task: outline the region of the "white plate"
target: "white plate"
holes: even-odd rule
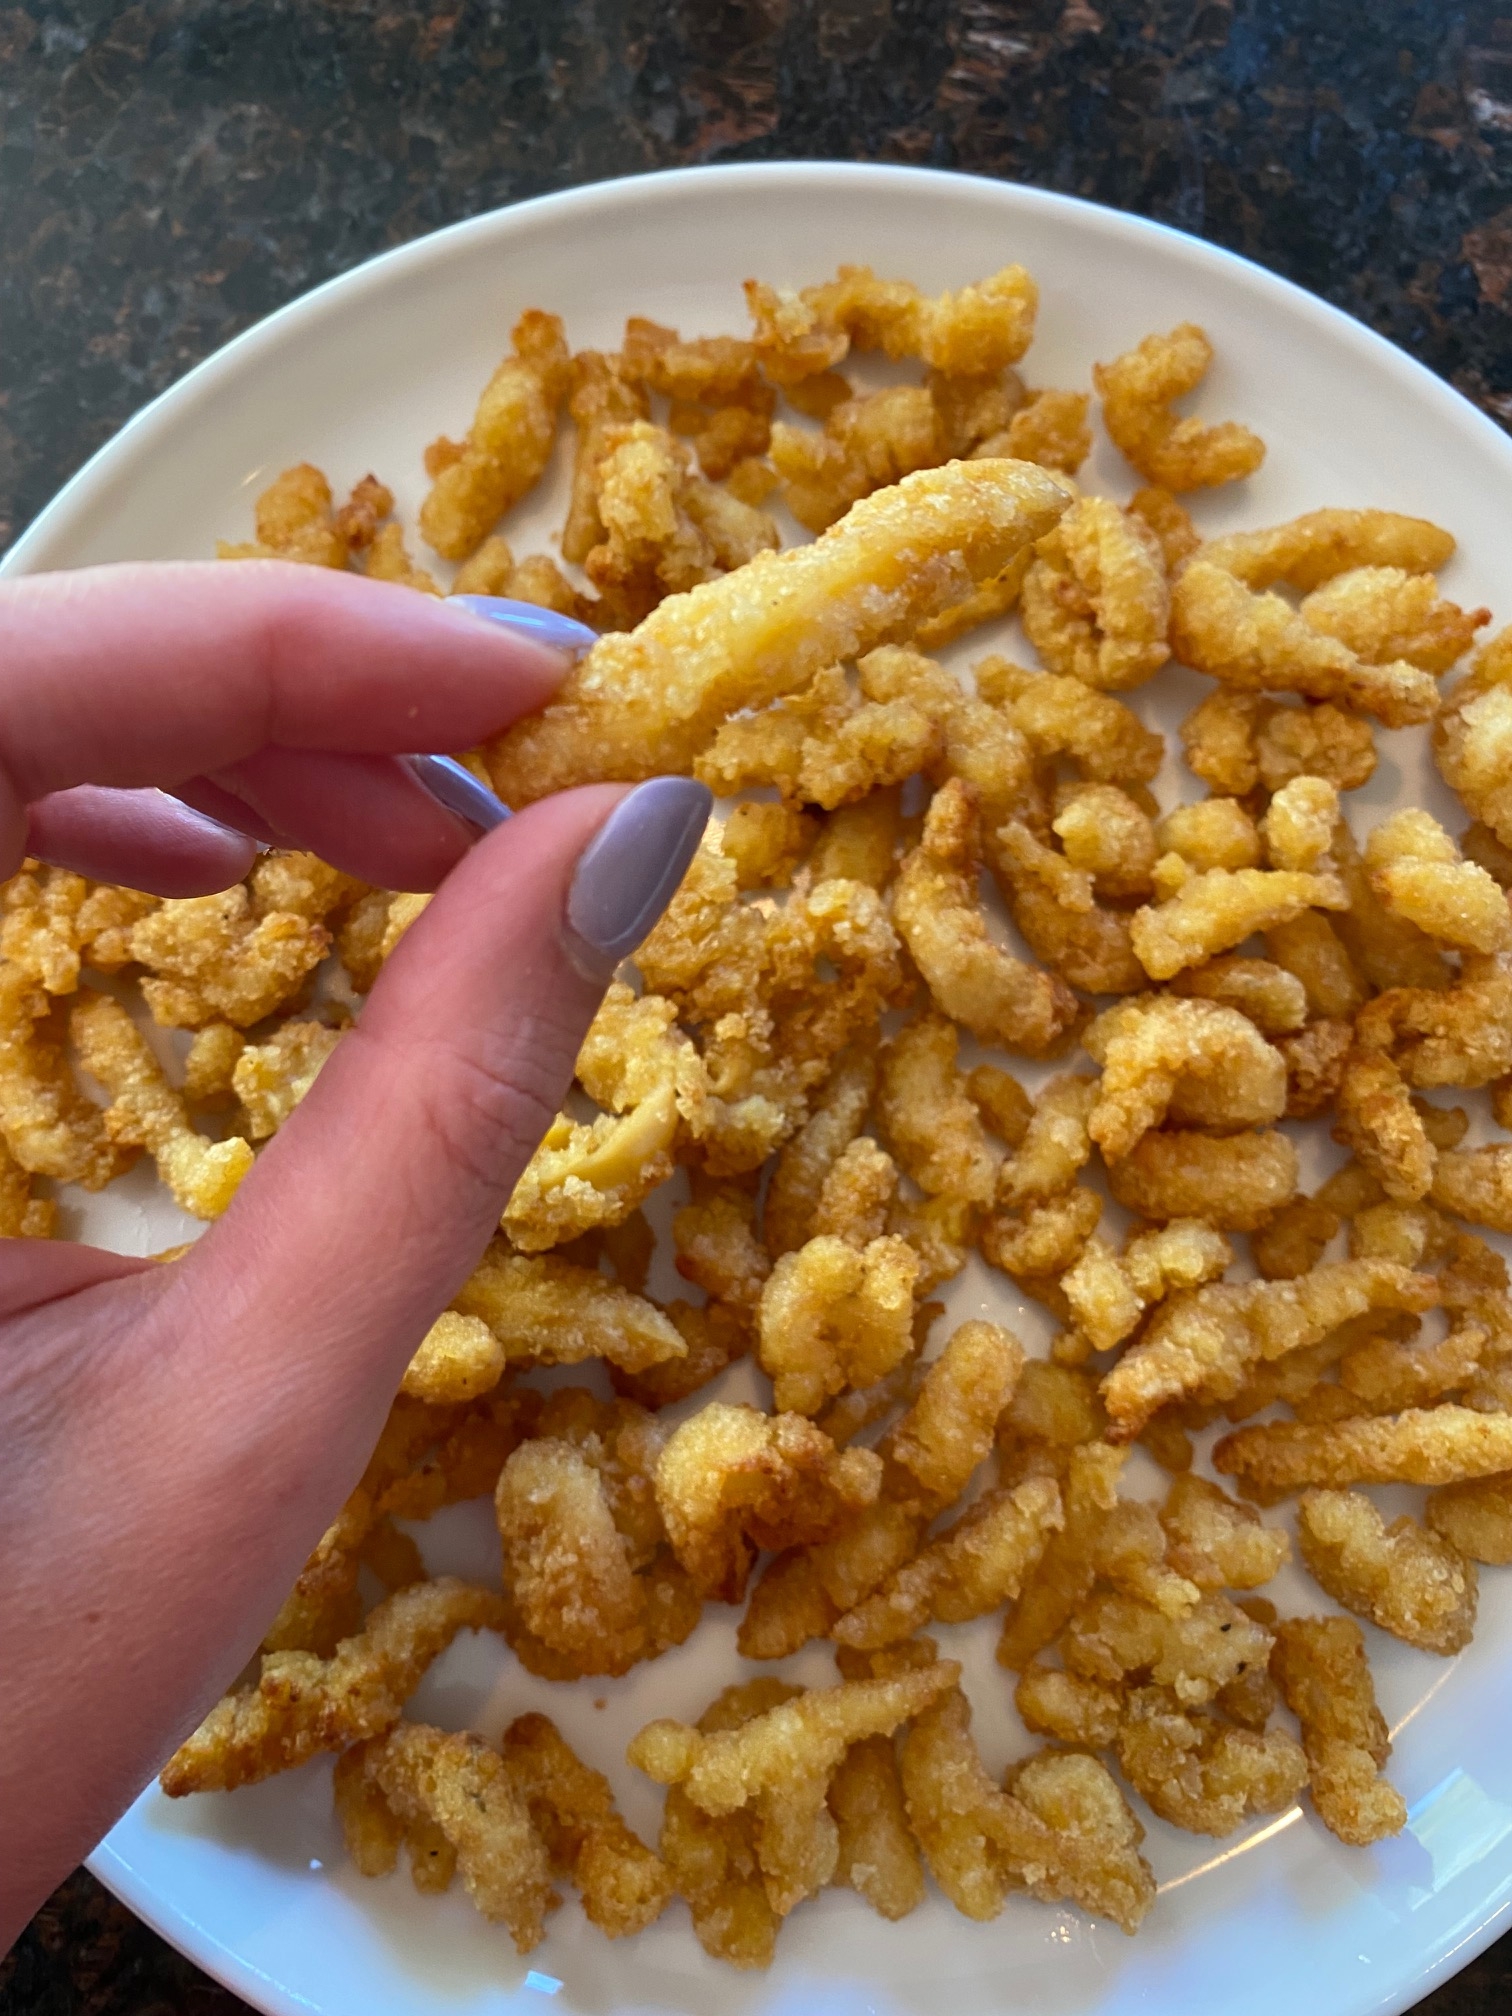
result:
[[[386,255],[284,310],[211,359],[132,422],[67,488],[7,557],[5,573],[119,560],[207,556],[215,536],[248,537],[252,497],[275,470],[308,457],[343,487],[372,467],[394,488],[408,523],[423,493],[422,444],[463,425],[520,309],[537,304],[564,313],[574,345],[614,346],[626,312],[646,313],[691,333],[745,328],[740,282],[749,274],[801,284],[856,259],[938,289],[1022,260],[1043,289],[1031,382],[1085,386],[1092,361],[1186,317],[1207,325],[1220,353],[1201,407],[1256,425],[1271,450],[1256,480],[1198,505],[1204,527],[1265,523],[1320,504],[1385,505],[1433,516],[1464,541],[1447,582],[1460,601],[1499,601],[1499,563],[1512,546],[1512,443],[1443,383],[1338,312],[1232,256],[1145,222],[1033,190],[909,169],[778,164],[689,171],[592,187],[480,218]],[[1218,1844],[1152,1824],[1147,1845],[1163,1894],[1137,1941],[1068,1912],[1016,1899],[993,1925],[969,1924],[936,1898],[898,1927],[882,1923],[851,1893],[831,1892],[793,1917],[770,1976],[744,1977],[703,1958],[677,1905],[640,1940],[609,1946],[568,1902],[528,1964],[458,1896],[419,1897],[404,1875],[368,1884],[346,1867],[330,1814],[328,1768],[316,1766],[241,1794],[171,1804],[147,1792],[92,1859],[100,1879],[195,1961],[272,2016],[429,2016],[439,2006],[474,2016],[558,2009],[843,2016],[1029,2009],[1041,2016],[1206,2016],[1390,2016],[1490,1942],[1512,1901],[1512,1743],[1504,1707],[1512,1647],[1512,1587],[1490,1575],[1474,1647],[1455,1662],[1437,1661],[1371,1633],[1371,1653],[1396,1744],[1392,1773],[1412,1807],[1408,1832],[1374,1851],[1348,1851],[1297,1810]],[[622,1682],[550,1689],[476,1641],[453,1649],[415,1702],[420,1715],[493,1733],[525,1706],[544,1706],[614,1781],[633,1823],[654,1839],[656,1797],[622,1762],[625,1740],[652,1713],[694,1714],[735,1668],[731,1613],[717,1613],[684,1648]],[[1024,1746],[986,1626],[942,1634],[963,1656],[990,1767]],[[134,1251],[165,1243],[173,1214],[146,1183],[91,1203],[72,1230]],[[1398,794],[1432,793],[1419,737],[1385,737],[1381,772],[1353,802],[1371,824]],[[497,1570],[486,1521],[464,1506],[426,1534],[432,1565]],[[520,552],[539,550],[562,516],[562,458],[550,481],[509,528]],[[979,1276],[956,1285],[953,1315],[994,1309],[1043,1337],[1039,1314]],[[1087,474],[1094,485],[1127,495],[1129,475],[1104,446]],[[811,1646],[785,1669],[801,1679],[833,1677],[825,1654]],[[1168,730],[1187,699],[1139,697]],[[1323,1607],[1299,1577],[1294,1607]]]

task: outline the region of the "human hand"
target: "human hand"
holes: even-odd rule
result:
[[[224,887],[247,871],[255,837],[303,847],[382,887],[442,888],[387,962],[360,1019],[246,1179],[230,1212],[172,1267],[48,1241],[0,1241],[0,1659],[0,1953],[48,1891],[97,1840],[248,1659],[314,1543],[357,1480],[415,1344],[473,1267],[517,1178],[568,1087],[578,1047],[614,965],[643,937],[678,882],[704,826],[709,794],[687,779],[587,788],[539,802],[482,840],[428,797],[397,753],[469,747],[546,702],[574,654],[486,617],[386,584],[273,563],[114,569],[0,584],[0,880],[30,851],[104,879],[178,895]]]

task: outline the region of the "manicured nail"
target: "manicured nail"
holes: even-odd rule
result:
[[[425,790],[447,810],[483,832],[492,831],[511,816],[508,808],[460,762],[448,756],[432,755],[414,755],[405,759],[411,771]]]
[[[689,778],[668,776],[644,782],[619,803],[585,850],[578,863],[567,901],[568,938],[577,964],[590,978],[601,980],[642,942],[678,887],[702,837],[713,802],[709,788]]]
[[[582,657],[598,641],[596,632],[589,627],[555,611],[531,603],[504,598],[464,594],[449,598],[448,606],[459,607],[524,637],[566,654],[575,660]]]

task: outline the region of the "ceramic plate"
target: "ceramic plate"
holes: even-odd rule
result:
[[[407,523],[423,495],[422,445],[463,426],[520,310],[538,304],[562,313],[574,346],[615,346],[627,311],[695,332],[742,331],[745,276],[802,284],[856,259],[938,290],[1022,260],[1043,290],[1030,382],[1084,387],[1092,363],[1184,318],[1205,324],[1219,349],[1201,409],[1247,420],[1270,444],[1261,475],[1197,506],[1204,529],[1271,522],[1317,505],[1386,505],[1434,517],[1461,537],[1447,592],[1512,614],[1498,571],[1512,544],[1512,442],[1430,373],[1334,310],[1232,256],[1148,223],[1038,191],[908,169],[778,164],[697,170],[592,187],[482,217],[386,255],[282,311],[211,359],[126,427],[67,488],[6,559],[5,572],[209,555],[215,536],[249,537],[253,496],[280,467],[310,458],[342,489],[371,468],[393,487]],[[317,1765],[237,1795],[170,1803],[147,1791],[92,1859],[98,1876],[188,1956],[272,2016],[527,2016],[553,1997],[559,2010],[758,2016],[916,2016],[1022,2008],[1043,2016],[1174,2016],[1220,2009],[1228,2016],[1383,2016],[1405,2008],[1494,1937],[1512,1900],[1512,1741],[1505,1709],[1512,1650],[1512,1583],[1489,1574],[1475,1644],[1454,1662],[1435,1660],[1372,1633],[1370,1648],[1411,1821],[1402,1837],[1370,1851],[1347,1850],[1298,1809],[1218,1843],[1151,1824],[1147,1848],[1162,1894],[1139,1938],[1018,1898],[994,1924],[970,1924],[936,1897],[899,1926],[883,1924],[851,1892],[831,1891],[788,1922],[770,1975],[741,1976],[702,1956],[679,1904],[639,1940],[608,1945],[568,1902],[528,1962],[459,1895],[420,1897],[404,1875],[367,1883],[346,1866],[331,1813],[328,1766]],[[609,1772],[631,1821],[654,1840],[658,1796],[622,1762],[626,1739],[654,1713],[693,1716],[736,1671],[732,1613],[719,1611],[680,1650],[622,1681],[552,1689],[523,1675],[493,1641],[460,1643],[431,1673],[412,1712],[493,1735],[525,1707],[546,1706],[585,1755]],[[964,1663],[985,1757],[995,1771],[1024,1747],[988,1623],[941,1634]],[[183,1236],[173,1209],[142,1175],[71,1214],[70,1232],[139,1252]],[[1400,797],[1435,803],[1420,736],[1381,736],[1382,766],[1351,807],[1367,827]],[[482,1507],[458,1507],[422,1534],[432,1566],[494,1576],[498,1557]],[[951,1316],[993,1313],[1043,1342],[1043,1314],[982,1273],[953,1284]],[[564,511],[565,448],[548,481],[508,527],[517,552],[541,551]],[[1134,702],[1169,732],[1199,684],[1174,673]],[[1104,444],[1086,474],[1093,486],[1127,495],[1129,475]],[[782,1669],[800,1680],[832,1679],[828,1656],[813,1646]],[[1321,1607],[1301,1577],[1279,1591],[1285,1608]]]

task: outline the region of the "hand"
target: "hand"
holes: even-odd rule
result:
[[[0,880],[30,851],[99,877],[178,895],[222,887],[244,875],[255,851],[245,833],[307,848],[383,887],[442,888],[390,958],[362,1013],[301,1107],[259,1157],[230,1210],[181,1262],[165,1267],[77,1245],[0,1241],[0,1951],[245,1664],[311,1548],[361,1473],[412,1349],[474,1265],[520,1172],[568,1087],[577,1050],[613,966],[644,935],[679,880],[704,826],[709,794],[685,779],[574,790],[535,805],[483,840],[428,798],[396,753],[468,748],[548,700],[573,655],[461,607],[356,577],[263,563],[109,569],[0,585]]]

